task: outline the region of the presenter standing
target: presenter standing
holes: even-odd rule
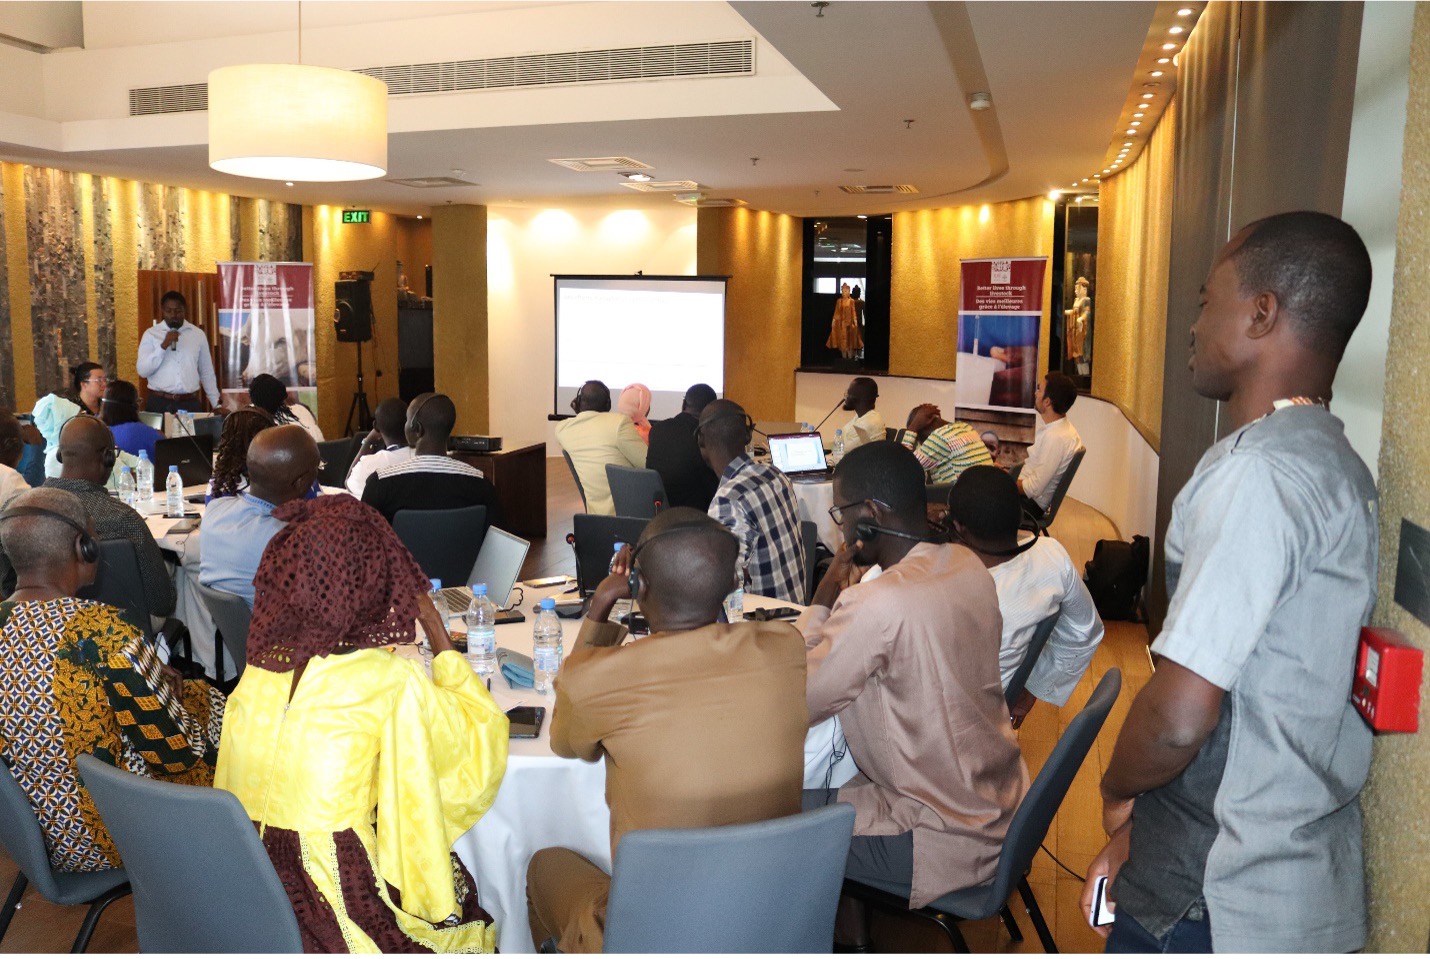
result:
[[[137,373],[147,381],[146,411],[157,413],[172,413],[181,410],[196,411],[201,409],[199,390],[201,385],[211,407],[219,408],[220,398],[207,337],[200,329],[187,321],[186,299],[177,291],[168,291],[161,300],[162,324],[156,324],[144,333],[140,341],[136,366]]]

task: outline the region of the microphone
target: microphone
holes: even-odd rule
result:
[[[840,398],[826,416],[815,427],[814,431],[818,433],[820,429],[829,418],[847,402],[847,394]]]

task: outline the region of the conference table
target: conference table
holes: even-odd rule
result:
[[[841,539],[839,528],[827,511],[833,506],[832,479],[822,477],[817,479],[792,479],[792,484],[797,506],[798,518],[802,521],[814,522],[818,528],[818,540],[832,552],[837,552]]]

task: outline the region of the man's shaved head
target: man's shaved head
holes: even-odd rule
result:
[[[60,432],[58,450],[62,466],[62,478],[85,480],[101,485],[107,482],[112,465],[112,460],[106,464],[106,453],[114,448],[115,444],[111,431],[99,418],[91,416],[76,416],[67,422]]]
[[[382,437],[390,444],[400,444],[405,442],[404,430],[407,410],[407,406],[399,398],[388,398],[379,403],[374,414],[374,423]]]
[[[303,496],[310,487],[320,468],[320,455],[316,443],[302,426],[290,424],[264,430],[256,435],[251,442],[247,454],[247,469],[251,494],[275,506]]]
[[[708,404],[702,412],[698,429],[698,440],[701,445],[733,456],[744,450],[751,437],[748,417],[745,410],[736,402],[726,399],[719,399]]]
[[[635,564],[645,585],[640,601],[655,621],[666,620],[715,622],[726,597],[734,587],[738,545],[735,536],[721,524],[706,514],[688,507],[674,507],[661,512],[648,524],[639,540]]]
[[[0,519],[0,543],[16,572],[20,574],[80,561],[76,550],[77,529],[62,520],[49,516],[32,516],[16,515],[12,518]],[[21,507],[43,509],[67,518],[81,528],[93,532],[93,525],[81,499],[73,493],[50,487],[42,487],[25,492],[12,500],[2,517]]]
[[[419,435],[434,443],[439,442],[444,445],[455,427],[456,417],[455,403],[446,395],[439,393],[427,393],[414,398],[407,409],[407,435],[410,445],[416,446],[415,441]],[[420,434],[413,430],[414,426],[420,427]]]

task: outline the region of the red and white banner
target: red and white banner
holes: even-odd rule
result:
[[[957,368],[955,393],[958,405],[1033,408],[1037,382],[1039,339],[1043,309],[1047,257],[964,259],[961,264]]]
[[[316,411],[313,268],[309,263],[283,262],[229,262],[217,264],[220,282],[219,301],[220,362],[224,372],[225,391],[239,406],[247,403],[246,388],[253,378],[265,372],[288,384],[290,397]]]

